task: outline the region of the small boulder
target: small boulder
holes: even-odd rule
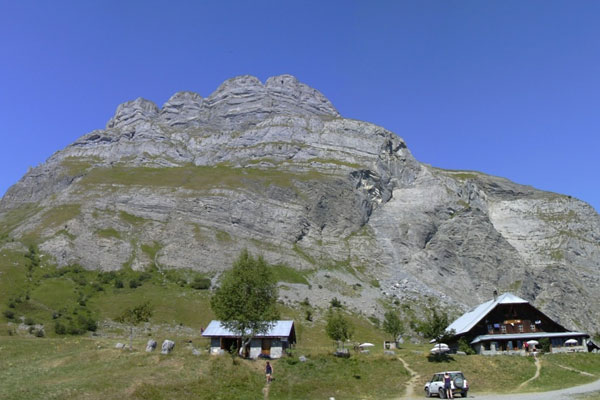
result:
[[[392,350],[385,350],[384,353],[385,355],[389,355],[394,356],[395,354],[396,353]]]
[[[119,344],[118,342],[115,346],[116,349],[124,349],[125,347],[125,345],[124,344],[119,342]]]
[[[307,360],[307,358],[303,355],[299,357],[299,361],[302,362],[306,362]]]
[[[194,348],[192,351],[192,354],[195,356],[199,356],[201,355],[201,351],[197,349]]]
[[[147,342],[146,351],[147,352],[151,352],[155,350],[157,346],[157,342],[155,340],[151,339]]]
[[[162,344],[161,350],[161,354],[168,354],[172,351],[175,346],[175,344],[173,341],[169,340],[165,340]]]

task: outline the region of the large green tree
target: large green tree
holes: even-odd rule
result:
[[[337,311],[330,310],[327,317],[326,332],[329,337],[333,340],[338,341],[338,347],[341,341],[343,348],[343,343],[351,338],[353,334],[353,327],[349,321],[345,318],[339,310]]]
[[[269,267],[261,255],[255,259],[247,250],[243,250],[231,269],[225,272],[221,279],[220,285],[215,291],[211,299],[211,308],[224,327],[232,331],[242,338],[242,346],[239,354],[245,354],[245,350],[252,338],[258,334],[267,332],[279,317],[276,305],[278,294],[276,283]]]
[[[399,336],[404,332],[404,327],[401,320],[395,312],[391,311],[387,311],[384,315],[384,319],[383,326],[384,331],[392,336],[394,341],[397,341]]]
[[[426,338],[434,339],[438,344],[444,341],[451,339],[456,333],[454,330],[447,331],[446,329],[449,324],[448,314],[438,312],[435,307],[431,308],[426,320],[419,322],[416,327],[416,330],[422,334]]]

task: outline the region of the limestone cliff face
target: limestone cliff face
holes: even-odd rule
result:
[[[117,269],[126,265],[141,269],[153,263],[164,269],[187,267],[217,273],[227,268],[242,248],[261,253],[272,263],[284,263],[303,271],[311,285],[289,284],[282,285],[282,297],[288,302],[310,297],[313,303],[324,305],[334,296],[368,315],[382,313],[380,300],[419,304],[432,297],[462,310],[489,298],[494,289],[515,291],[570,328],[594,331],[600,328],[596,311],[599,307],[600,216],[588,205],[571,197],[545,192],[477,172],[441,170],[416,162],[401,137],[373,124],[343,118],[322,94],[288,75],[269,78],[264,84],[251,75],[229,79],[207,98],[191,92],[176,93],[159,109],[154,103],[140,98],[120,105],[105,129],[88,133],[29,172],[8,191],[0,203],[0,220],[11,237],[38,241],[40,248],[62,265],[78,263],[88,268]]]

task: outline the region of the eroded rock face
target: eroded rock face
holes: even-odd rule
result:
[[[120,105],[105,129],[90,132],[27,173],[0,201],[0,219],[11,222],[10,235],[16,239],[38,236],[40,249],[61,265],[78,263],[88,268],[117,269],[126,263],[139,270],[153,263],[165,268],[193,268],[203,271],[223,271],[243,248],[263,254],[270,263],[283,263],[306,272],[310,285],[286,283],[280,294],[287,301],[300,301],[309,296],[314,305],[326,306],[333,296],[367,315],[382,315],[381,300],[425,305],[432,297],[460,312],[490,298],[492,290],[511,291],[527,299],[569,328],[596,331],[599,323],[592,311],[599,308],[600,217],[589,205],[570,197],[547,193],[500,178],[474,172],[444,171],[416,162],[402,138],[376,125],[342,118],[325,96],[289,75],[271,77],[264,83],[252,76],[232,77],[206,98],[191,92],[177,92],[161,108],[142,98]],[[142,246],[156,246],[151,255]]]

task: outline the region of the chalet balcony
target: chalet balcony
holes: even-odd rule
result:
[[[487,323],[487,334],[507,334],[530,333],[543,332],[541,321],[537,320],[537,321],[514,319],[512,320],[505,320],[500,322],[492,323]]]

